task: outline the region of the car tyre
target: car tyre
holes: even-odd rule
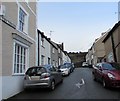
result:
[[[62,79],[60,83],[63,83],[63,79]]]
[[[55,88],[55,81],[52,81],[51,83],[50,90],[52,90],[52,92]]]
[[[94,82],[95,81],[97,81],[97,77],[96,79],[94,72],[92,72]]]
[[[96,81],[98,80],[96,78],[93,74],[93,80]]]
[[[107,85],[105,80],[103,78],[102,83],[103,87],[106,88],[107,88]]]

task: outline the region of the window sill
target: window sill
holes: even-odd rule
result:
[[[21,74],[17,73],[19,74],[12,74],[12,76],[24,76],[26,74]]]

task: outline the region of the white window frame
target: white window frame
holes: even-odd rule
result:
[[[59,58],[59,65],[61,65],[61,58]]]
[[[58,53],[60,53],[60,48],[58,48]]]
[[[41,55],[41,65],[44,65],[45,60],[45,56],[43,55]]]
[[[52,53],[55,53],[55,48],[53,46]]]
[[[29,25],[28,27],[29,23],[29,14],[18,2],[18,19],[17,30],[24,34],[27,34],[28,36],[28,31]],[[19,20],[19,13],[20,9],[22,9],[26,15],[25,18],[25,25],[23,30],[22,32],[19,28],[20,23]]]
[[[49,65],[51,60],[49,56],[48,58],[48,63]]]
[[[25,72],[29,66],[29,46],[26,45],[16,40],[14,40],[13,45],[13,68],[12,75],[24,75],[25,73]],[[15,45],[17,44],[21,47],[25,48],[26,49],[25,52],[26,52],[25,57],[26,57],[25,60],[25,68],[24,72],[20,73],[21,72],[18,73],[14,71],[15,69],[15,65],[14,67],[15,63]],[[17,59],[17,56],[16,57]],[[19,56],[19,58],[20,58],[20,57]],[[17,62],[16,63],[17,65]],[[20,64],[19,63],[19,65],[20,65]]]

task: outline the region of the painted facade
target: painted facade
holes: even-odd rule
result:
[[[52,41],[51,40],[52,45],[51,46],[51,64],[56,67],[58,67],[58,48],[56,43]]]
[[[23,84],[24,74],[28,67],[35,65],[36,57],[36,34],[36,4],[35,2],[29,3],[31,2],[18,2],[17,0],[14,2],[3,2],[1,3],[3,8],[5,8],[4,14],[2,15],[0,15],[0,23],[2,28],[0,29],[2,33],[0,33],[0,39],[1,37],[0,46],[0,64],[2,68],[2,72],[0,72],[0,76],[2,77],[2,95],[0,99],[6,99],[22,91],[23,89]]]
[[[50,39],[45,36],[44,33],[39,30],[38,31],[38,35],[39,33],[38,38],[39,36],[38,41],[38,48],[39,46],[38,50],[39,54],[38,52],[38,63],[39,61],[38,65],[52,64],[51,63],[51,44]]]
[[[88,51],[88,54],[86,56],[86,60],[89,65],[95,65],[100,62],[104,61],[105,58],[104,58],[106,54],[105,53],[105,47],[103,41],[104,39],[107,35],[109,31],[108,31],[104,33],[102,33],[100,37],[96,39],[92,46]]]
[[[57,67],[62,64],[63,64],[63,57],[64,59],[62,52],[64,52],[63,49],[64,45],[63,47],[63,42],[62,44],[58,44],[50,40],[52,39],[48,38],[47,39],[47,35],[46,37],[45,34],[39,30],[38,31],[38,35],[36,36],[38,36],[37,40],[38,38],[37,44],[38,42],[37,46],[38,52],[37,50],[38,57],[37,61],[39,61],[38,64],[39,65],[43,65],[48,64],[55,65],[53,66]],[[67,55],[65,58],[68,57]]]
[[[120,20],[119,22],[114,25],[114,26],[108,34],[103,41],[105,45],[106,57],[106,61],[111,62],[116,62],[120,63]]]

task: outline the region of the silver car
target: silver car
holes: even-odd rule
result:
[[[63,76],[69,75],[70,73],[70,68],[69,68],[65,65],[60,65],[59,68],[59,70],[61,70]]]
[[[24,81],[24,88],[26,89],[32,87],[50,88],[52,90],[56,89],[55,88],[55,85],[63,81],[63,79],[61,71],[56,69],[56,68],[50,65],[45,65],[43,66],[39,66],[31,67],[26,71]]]

